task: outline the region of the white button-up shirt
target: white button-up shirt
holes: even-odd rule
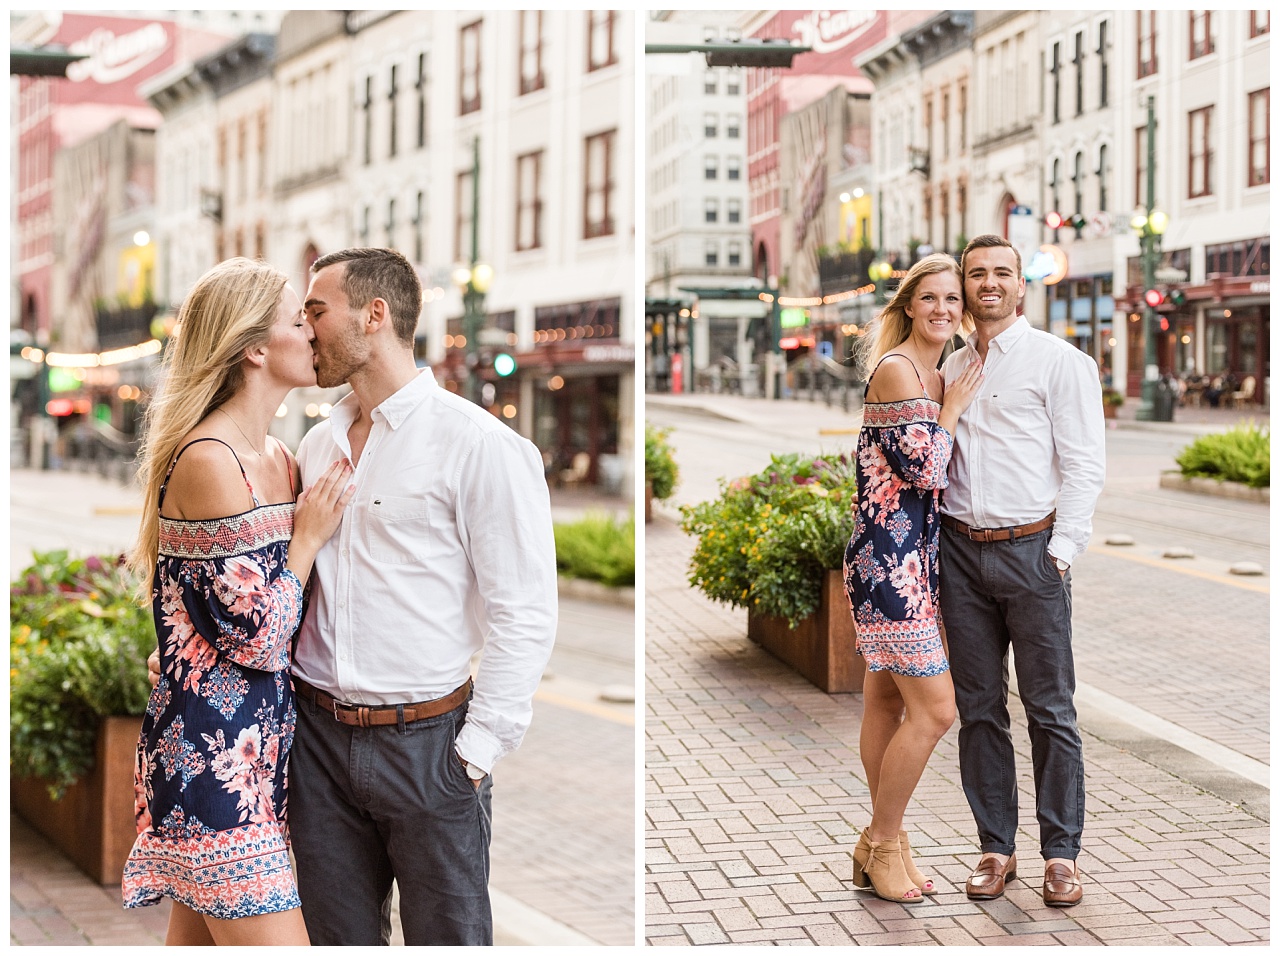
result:
[[[483,648],[470,709],[455,746],[462,758],[486,771],[520,744],[532,716],[532,699],[551,652],[557,621],[557,573],[549,496],[540,455],[533,444],[477,406],[438,386],[429,368],[371,411],[372,427],[352,480],[357,488],[338,529],[316,556],[308,610],[300,630],[292,670],[303,680],[342,701],[368,706],[426,701],[446,695],[469,679],[471,658]],[[347,433],[359,409],[352,393],[334,406],[330,418],[307,433],[297,453],[305,488],[317,481],[331,462],[351,456]]]
[[[1070,562],[1086,548],[1091,534],[1093,512],[1105,478],[1105,433],[1097,366],[1092,358],[1066,341],[1032,327],[1022,316],[989,344],[980,393],[960,417],[940,511],[971,527],[995,529],[1033,523],[1058,510],[1048,549],[1052,556]],[[943,375],[948,386],[976,356],[976,333],[943,364]]]

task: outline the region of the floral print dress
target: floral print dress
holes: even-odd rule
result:
[[[160,517],[158,562],[153,582],[153,610],[160,649],[161,677],[150,698],[141,731],[135,766],[135,808],[138,836],[125,866],[122,893],[125,907],[153,905],[166,895],[199,913],[223,919],[278,912],[300,906],[288,855],[286,819],[287,759],[295,728],[295,712],[289,675],[291,640],[301,621],[304,591],[298,578],[284,567],[293,526],[294,502],[260,505],[249,484],[254,508],[238,516],[198,521]],[[167,476],[156,507],[163,505]],[[169,475],[185,449],[175,456]]]
[[[953,436],[938,424],[939,403],[924,396],[896,402],[865,404],[857,452],[858,499],[854,532],[845,554],[844,580],[857,627],[857,647],[871,671],[887,670],[903,676],[934,676],[949,670],[939,628],[938,591],[939,501],[952,451]]]

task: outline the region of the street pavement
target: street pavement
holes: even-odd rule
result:
[[[1230,427],[1244,412],[1168,423],[1117,421],[1107,431],[1108,477],[1095,520],[1093,544],[1072,570],[1079,717],[1085,744],[1087,811],[1083,853],[1084,903],[1065,910],[1044,907],[1025,717],[1011,701],[1021,814],[1021,877],[1000,900],[976,904],[965,898],[963,884],[978,857],[971,815],[958,782],[957,726],[939,742],[905,820],[919,866],[933,876],[941,892],[920,904],[904,906],[853,891],[849,855],[872,812],[857,751],[861,695],[825,695],[746,638],[746,614],[711,602],[687,584],[687,563],[695,542],[679,531],[677,506],[715,495],[719,480],[761,470],[772,452],[850,450],[860,416],[816,403],[702,395],[648,396],[646,421],[669,428],[682,478],[673,502],[657,504],[645,544],[646,941],[651,944],[1165,945],[1269,944],[1269,574],[1253,578],[1227,573],[1233,562],[1254,561],[1269,569],[1269,506],[1159,488],[1159,474],[1195,435]],[[1164,559],[1171,546],[1190,547],[1194,558]],[[1106,545],[1108,536],[1131,535],[1132,546]]]
[[[587,587],[562,593],[556,647],[535,700],[533,722],[522,746],[495,769],[491,888],[498,945],[629,945],[635,942],[636,729],[634,704],[620,702],[635,685],[635,608]],[[169,903],[136,911],[121,908],[119,886],[97,886],[17,817],[11,814],[11,945],[157,945],[163,943]],[[137,489],[90,474],[20,470],[10,471],[10,578],[29,564],[31,549],[67,548],[76,554],[111,553],[128,547],[136,532],[140,504]],[[556,521],[571,521],[588,510],[627,511],[616,499],[554,490],[552,511]],[[393,942],[402,942],[397,911]]]

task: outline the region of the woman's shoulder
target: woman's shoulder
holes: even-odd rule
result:
[[[252,507],[252,499],[239,461],[230,446],[217,437],[202,422],[179,442],[176,462],[170,475],[162,512],[171,517],[179,517],[186,520],[205,520],[243,513]]]
[[[868,386],[867,401],[875,403],[886,403],[910,400],[923,397],[920,379],[913,362],[908,356],[895,352],[889,352],[881,359],[873,372]]]

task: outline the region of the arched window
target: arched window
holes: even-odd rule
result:
[[[1108,165],[1108,147],[1104,144],[1099,148],[1097,173],[1098,179],[1098,205],[1099,211],[1107,211],[1108,203],[1108,179],[1110,172]]]

